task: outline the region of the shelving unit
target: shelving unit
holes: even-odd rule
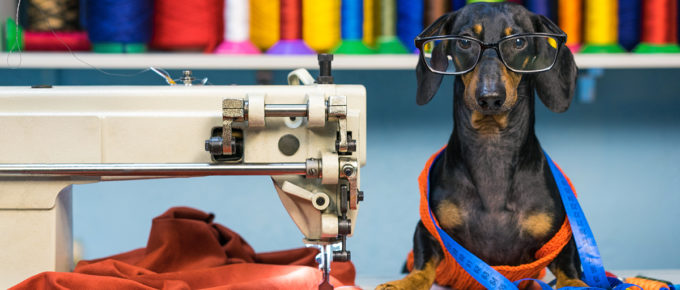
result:
[[[315,56],[231,55],[221,55],[194,53],[162,53],[132,54],[58,53],[47,53],[25,52],[20,54],[0,53],[0,69],[14,68],[37,69],[84,69],[95,67],[102,69],[138,69],[152,66],[167,69],[189,69],[262,70],[286,70],[298,68],[315,69],[319,67]],[[664,68],[680,68],[680,54],[577,54],[575,58],[578,66],[583,69],[594,68],[615,69]],[[333,64],[333,69],[354,70],[409,70],[415,68],[417,61],[417,55],[336,55]]]

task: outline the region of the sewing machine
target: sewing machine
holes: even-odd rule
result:
[[[331,260],[346,261],[350,259],[345,239],[352,235],[363,194],[360,190],[360,167],[365,164],[366,140],[365,87],[357,85],[333,85],[330,70],[331,55],[319,55],[320,73],[317,81],[305,70],[297,70],[288,75],[289,86],[195,86],[190,72],[185,72],[182,84],[171,86],[0,87],[0,237],[0,288],[6,288],[42,271],[68,271],[73,270],[71,197],[72,185],[114,180],[223,175],[270,175],[279,198],[304,237],[304,243],[320,249],[317,259],[325,276],[319,288],[327,288]]]

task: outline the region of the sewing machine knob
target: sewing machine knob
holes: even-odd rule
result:
[[[323,53],[318,55],[319,68],[319,72],[318,83],[321,84],[333,84],[333,78],[331,74],[331,63],[333,59],[333,54],[327,54]]]
[[[358,191],[357,199],[359,202],[364,201],[364,192],[362,191]]]
[[[348,139],[350,140],[347,140],[348,147],[347,148],[347,152],[344,152],[343,155],[348,155],[348,153],[355,152],[356,152],[356,140],[352,139]],[[341,141],[337,140],[335,142],[335,147],[337,152],[340,152],[340,142]]]
[[[334,251],[333,254],[333,261],[342,262],[350,261],[351,259],[351,255],[350,251]]]
[[[350,165],[345,165],[343,168],[343,173],[348,177],[352,176],[354,173],[354,167]]]
[[[279,140],[278,144],[278,148],[281,153],[287,156],[291,156],[295,154],[298,150],[300,146],[300,142],[297,137],[291,134],[289,134],[282,136]]]
[[[341,235],[347,235],[351,233],[351,220],[347,219],[340,219],[339,217],[338,222],[338,234]]]
[[[211,138],[205,141],[205,151],[209,152],[213,155],[221,155],[222,153],[222,138],[218,137],[211,137]]]
[[[317,209],[321,211],[325,210],[330,204],[330,199],[328,195],[324,193],[320,192],[318,192],[313,195],[311,199],[313,206]]]

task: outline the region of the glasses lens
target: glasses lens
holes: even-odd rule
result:
[[[549,36],[519,36],[506,39],[499,43],[499,49],[502,57],[508,67],[516,71],[527,72],[532,72],[545,70],[550,68],[553,64],[556,58],[558,52],[559,42],[555,37]]]
[[[426,41],[423,45],[421,53],[427,65],[433,72],[447,74],[456,74],[463,73],[473,68],[479,56],[481,48],[479,43],[468,39],[467,38],[451,38],[437,39]]]

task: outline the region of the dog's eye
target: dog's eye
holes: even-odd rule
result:
[[[520,50],[518,49],[522,49],[526,47],[526,39],[522,38],[516,38],[514,42],[514,48]]]
[[[471,47],[471,41],[466,39],[461,39],[457,41],[458,45],[461,49],[467,49]]]

